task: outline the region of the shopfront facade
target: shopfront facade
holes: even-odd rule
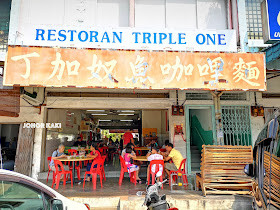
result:
[[[12,3],[8,52],[5,64],[4,85],[8,86],[19,85],[28,93],[36,93],[36,97],[28,96],[23,92],[20,101],[20,110],[18,118],[0,117],[0,122],[13,122],[22,123],[26,122],[47,123],[50,111],[58,109],[71,110],[166,110],[160,119],[166,122],[163,126],[161,143],[168,138],[188,161],[188,170],[192,171],[192,146],[199,148],[201,144],[217,144],[252,145],[263,122],[262,118],[251,117],[251,105],[255,103],[254,91],[258,91],[255,98],[261,99],[261,92],[267,89],[264,53],[248,53],[239,47],[240,31],[242,27],[237,24],[239,18],[235,12],[238,5],[231,1],[211,0],[206,4],[201,1],[190,1],[187,6],[186,1],[164,1],[158,0],[151,4],[147,1],[134,0],[104,1],[54,1],[56,6],[42,1],[29,0],[27,5],[19,0]],[[38,173],[46,169],[46,154],[47,128],[34,128],[34,140],[32,162],[32,177],[38,178]],[[174,115],[174,105],[183,105],[184,115]],[[198,13],[199,9],[210,11],[204,15]],[[44,11],[51,11],[52,16]],[[181,126],[181,132],[176,131]],[[219,6],[214,8],[214,3]]]

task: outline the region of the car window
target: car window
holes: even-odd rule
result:
[[[0,209],[3,210],[44,210],[43,199],[40,191],[38,191],[28,186],[19,183],[6,181],[1,181],[0,179]]]

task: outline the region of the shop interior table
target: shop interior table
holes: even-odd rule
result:
[[[146,151],[150,150],[150,147],[135,147],[134,150]]]
[[[132,160],[143,161],[147,161],[149,160],[145,157],[147,156],[138,156]]]
[[[139,151],[139,155],[141,156],[145,155],[145,152],[143,151],[148,151],[152,148],[148,147],[134,147],[135,152],[136,151]]]
[[[76,162],[83,161],[92,160],[95,158],[91,157],[87,157],[81,158],[77,156],[73,158],[68,159],[69,155],[68,157],[64,158],[57,159],[63,162],[73,162],[72,175],[73,173],[73,183],[77,182],[76,181],[75,176],[75,170]]]

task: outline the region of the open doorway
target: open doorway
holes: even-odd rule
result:
[[[120,153],[120,145],[121,139],[125,132],[131,131],[136,145],[145,146],[153,140],[156,140],[160,147],[163,145],[165,140],[169,139],[168,110],[154,109],[105,109],[96,109],[92,108],[90,109],[48,109],[48,114],[47,123],[61,123],[61,128],[47,128],[46,132],[45,157],[42,163],[44,172],[48,170],[48,162],[47,157],[51,156],[54,150],[62,143],[65,147],[65,153],[67,154],[68,149],[74,149],[79,150],[79,146],[84,147],[93,143],[100,148],[108,146],[109,141],[111,138],[114,144],[119,144],[119,146],[114,148],[112,151],[110,147],[108,152],[116,153]],[[119,163],[114,159],[118,159],[118,155],[114,154],[109,154],[106,160],[106,169],[109,170],[119,171]],[[81,142],[77,144],[78,138]]]
[[[0,124],[0,131],[1,149],[2,159],[3,169],[10,170],[14,171],[15,160],[17,148],[18,137],[19,133],[19,129],[20,125],[18,124]]]
[[[201,153],[202,145],[211,145],[215,144],[216,140],[216,135],[214,113],[214,107],[210,105],[201,106],[197,106],[193,105],[194,106],[187,106],[187,138],[190,139],[190,145],[187,145],[189,153],[188,156],[191,160],[188,164],[190,164],[192,172],[200,171]]]

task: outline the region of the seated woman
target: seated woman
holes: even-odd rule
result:
[[[141,183],[141,180],[138,175],[139,175],[139,171],[140,167],[134,164],[133,163],[133,159],[136,158],[136,155],[132,153],[133,151],[134,150],[130,147],[127,147],[126,150],[126,152],[124,156],[125,163],[127,167],[129,173],[136,171],[136,181],[139,183]]]
[[[145,146],[148,147],[152,147],[150,148],[157,147],[158,147],[158,142],[157,144],[156,140],[153,139],[150,143]]]
[[[100,152],[98,151],[97,144],[96,146],[93,142],[90,148],[90,152],[91,150],[90,154],[87,155],[87,157],[91,157],[95,158],[92,160],[98,160],[102,158]],[[87,171],[90,171],[92,164],[93,163],[88,163],[87,166]],[[86,179],[86,181],[90,181],[90,175],[88,175]],[[97,164],[93,167],[96,168],[97,168]]]

